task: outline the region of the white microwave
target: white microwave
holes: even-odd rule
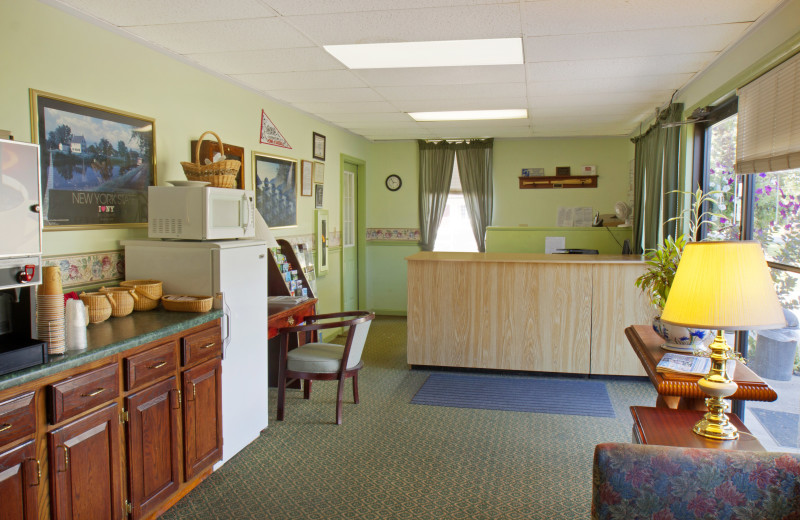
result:
[[[210,240],[248,238],[255,238],[255,200],[253,191],[211,187],[185,187],[151,186],[148,190],[148,237],[155,238],[193,240]]]

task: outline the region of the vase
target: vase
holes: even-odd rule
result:
[[[653,318],[652,323],[652,328],[666,342],[661,346],[666,350],[685,353],[692,353],[696,350],[705,351],[707,346],[712,342],[715,336],[714,331],[705,329],[698,329],[685,327],[668,323],[662,321],[660,315]]]

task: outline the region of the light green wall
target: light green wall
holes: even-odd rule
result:
[[[405,315],[407,308],[407,265],[405,258],[420,251],[419,247],[414,243],[388,243],[372,242],[367,249],[367,260],[369,267],[370,281],[367,286],[368,301],[370,302],[370,308],[382,314],[396,314]]]
[[[516,226],[522,224],[541,227],[555,226],[557,222],[557,211],[560,206],[589,206],[602,213],[613,213],[616,201],[627,201],[629,182],[629,139],[622,137],[580,138],[513,140],[494,140],[494,226]],[[597,166],[598,188],[552,189],[519,189],[519,178],[522,168],[543,167],[546,175],[555,175],[555,166],[570,166],[572,174],[578,174],[583,165],[593,165]]]
[[[3,0],[0,4],[0,45],[4,50],[2,58],[4,74],[0,83],[0,128],[11,130],[17,140],[31,141],[29,98],[28,89],[32,88],[154,118],[155,128],[158,185],[166,180],[185,179],[180,162],[189,159],[189,143],[206,130],[214,130],[224,141],[245,147],[245,175],[247,188],[252,188],[251,150],[298,159],[312,159],[312,132],[319,132],[327,136],[327,155],[325,177],[325,208],[329,210],[331,221],[338,230],[339,215],[340,153],[367,159],[371,145],[369,141],[304,114],[263,96],[181,62],[105,29],[71,16],[59,10],[32,0]],[[106,230],[44,232],[44,255],[58,255],[119,249],[119,239],[146,237],[145,228]],[[274,231],[276,236],[312,234],[314,227],[314,197],[298,197],[298,227]],[[260,121],[263,108],[293,148],[288,150],[259,143]],[[339,310],[339,276],[326,276],[319,280],[321,308],[327,311]]]
[[[398,141],[390,142],[374,143],[370,157],[370,173],[367,185],[367,208],[368,218],[367,227],[376,228],[386,227],[403,228],[418,228],[418,148],[417,141]],[[391,174],[398,174],[402,180],[402,186],[398,191],[392,192],[385,187],[385,178]]]

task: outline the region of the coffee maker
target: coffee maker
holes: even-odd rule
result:
[[[35,286],[41,283],[42,226],[40,210],[41,203],[39,145],[0,139],[0,220],[3,224],[0,228],[0,375],[38,364],[47,361],[47,345],[32,338],[33,324],[35,317],[33,306]]]

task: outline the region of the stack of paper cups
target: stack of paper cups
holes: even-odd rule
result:
[[[64,301],[62,291],[60,269],[56,266],[43,267],[43,279],[37,293],[37,324],[38,338],[48,343],[48,354],[62,354],[65,350],[65,320]]]
[[[81,300],[71,299],[66,302],[65,318],[66,326],[66,346],[67,350],[84,350],[87,346],[86,328],[88,319],[85,306]]]

